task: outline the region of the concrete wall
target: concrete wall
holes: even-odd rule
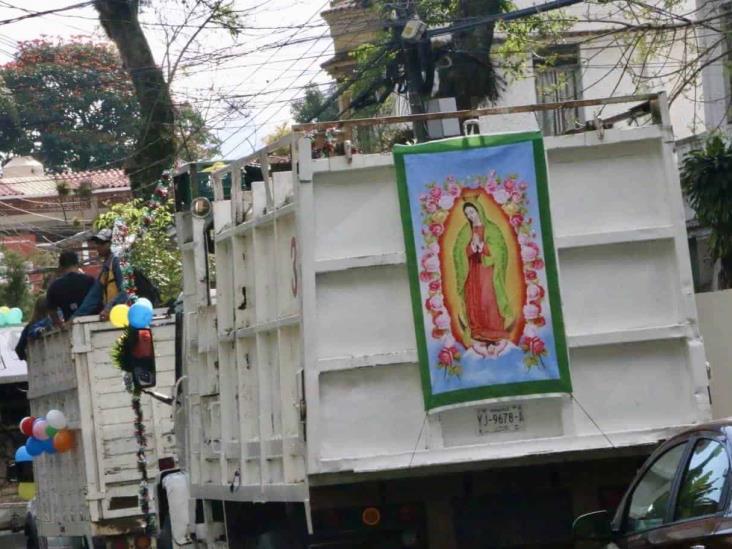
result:
[[[712,401],[712,411],[714,419],[732,416],[732,339],[730,335],[730,327],[732,323],[732,290],[696,294],[700,329],[704,342],[711,373],[710,386]]]

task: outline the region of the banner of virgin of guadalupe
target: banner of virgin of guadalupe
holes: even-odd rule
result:
[[[416,334],[426,409],[432,409],[461,403],[502,397],[571,392],[567,349],[560,303],[556,256],[553,241],[543,140],[539,132],[457,138],[411,146],[395,146],[394,154],[410,278]]]

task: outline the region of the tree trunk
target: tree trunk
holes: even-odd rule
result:
[[[116,44],[126,71],[130,74],[140,106],[141,127],[135,151],[125,164],[126,171],[131,181],[133,193],[140,196],[148,195],[152,184],[159,179],[163,171],[173,166],[176,153],[175,128],[175,113],[168,85],[165,80],[161,69],[157,66],[146,38],[138,20],[139,0],[94,0],[94,5],[100,16],[101,23],[107,34]]]
[[[500,77],[496,72],[490,57],[490,52],[494,36],[495,23],[488,23],[481,26],[454,34],[451,55],[452,64],[449,68],[439,69],[440,83],[438,93],[439,97],[455,97],[458,111],[476,108],[485,98],[492,102],[498,99],[502,85]],[[498,14],[501,10],[501,3],[497,0],[459,0],[459,17],[466,20],[472,18]]]

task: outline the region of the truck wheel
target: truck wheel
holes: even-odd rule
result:
[[[173,545],[172,534],[172,527],[171,522],[169,514],[164,520],[160,531],[157,538],[157,549],[174,549]]]

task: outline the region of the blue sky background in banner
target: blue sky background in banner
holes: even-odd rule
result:
[[[533,148],[531,141],[514,144],[437,153],[411,154],[404,157],[406,177],[415,243],[418,255],[424,245],[419,197],[425,190],[425,186],[432,182],[441,183],[450,175],[459,180],[488,175],[493,169],[500,178],[513,174],[528,184],[527,194],[529,215],[533,220],[533,228],[537,234],[536,243],[541,247],[541,256],[545,257],[541,228]],[[463,373],[459,376],[448,376],[438,366],[437,356],[443,345],[442,341],[431,338],[432,319],[427,309],[423,310],[433,395],[464,389],[522,382],[556,380],[560,377],[551,312],[547,303],[542,313],[546,321],[545,326],[536,329],[538,335],[543,339],[549,352],[543,359],[543,366],[536,366],[530,369],[523,363],[524,353],[518,346],[498,358],[484,358],[472,351],[465,352],[461,345]],[[545,269],[539,269],[539,282],[545,288],[549,287]],[[421,281],[420,288],[423,304],[429,296],[427,284]]]

